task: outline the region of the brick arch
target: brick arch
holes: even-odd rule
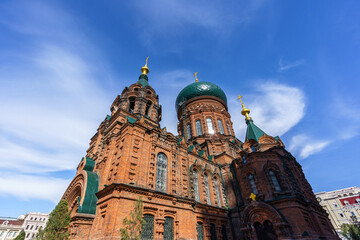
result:
[[[277,143],[276,139],[272,137],[267,135],[264,135],[259,138],[259,142],[260,144],[269,143]]]
[[[78,211],[76,209],[79,204],[79,197],[81,201],[82,196],[84,196],[84,187],[86,178],[83,173],[81,173],[75,177],[65,192],[62,198],[67,200],[69,207],[70,210],[72,214],[75,214],[74,210]]]
[[[250,237],[250,236],[254,237],[256,235],[255,231],[253,227],[256,222],[263,224],[266,221],[270,221],[274,226],[277,237],[285,237],[289,238],[291,235],[291,228],[286,219],[272,206],[262,202],[254,202],[254,201],[246,207],[242,213],[242,219],[241,226],[242,226],[241,230],[243,231],[244,235]]]

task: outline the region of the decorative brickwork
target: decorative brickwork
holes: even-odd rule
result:
[[[226,239],[230,240],[243,239],[338,239],[325,213],[317,202],[300,166],[292,155],[286,151],[280,138],[268,136],[251,121],[247,121],[249,129],[248,137],[244,143],[235,137],[230,114],[227,109],[226,96],[220,88],[214,84],[200,82],[187,86],[176,103],[178,118],[178,136],[173,135],[164,128],[160,129],[161,111],[158,95],[148,83],[148,77],[143,72],[138,82],[128,87],[116,98],[111,106],[111,116],[106,117],[91,140],[86,156],[79,164],[76,176],[62,197],[69,201],[72,220],[70,227],[72,239],[119,239],[123,219],[129,215],[136,200],[141,196],[144,203],[143,213],[147,223],[144,227],[143,239]],[[250,197],[256,186],[257,193],[254,201]],[[253,183],[248,181],[251,174]]]

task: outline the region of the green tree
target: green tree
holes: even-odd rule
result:
[[[64,240],[68,239],[69,235],[68,227],[71,219],[70,218],[70,214],[68,210],[68,204],[66,200],[62,199],[57,205],[54,210],[50,213],[48,221],[46,226],[44,230],[40,229],[36,237],[39,240]]]
[[[24,240],[25,238],[25,232],[22,230],[20,233],[14,240]]]
[[[124,240],[140,240],[141,238],[141,229],[144,222],[143,217],[143,202],[141,197],[139,197],[139,198],[134,204],[134,208],[130,213],[129,220],[126,216],[123,220],[123,226],[125,227],[120,229],[121,233],[121,239]]]
[[[349,224],[343,224],[341,225],[341,229],[342,235],[348,239],[355,240],[360,240],[360,224],[357,220],[355,216],[352,216],[351,219],[351,223]]]

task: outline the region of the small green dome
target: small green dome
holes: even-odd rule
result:
[[[222,100],[227,106],[227,99],[225,94],[221,88],[215,84],[208,82],[202,81],[198,81],[200,82],[195,82],[187,86],[181,91],[177,97],[175,105],[177,111],[186,101],[195,97],[202,96],[213,96],[218,98]]]

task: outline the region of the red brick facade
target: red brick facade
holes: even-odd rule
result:
[[[164,224],[167,219],[172,218],[172,239],[199,239],[199,229],[202,228],[204,239],[326,239],[338,239],[324,211],[317,202],[300,166],[292,155],[286,151],[280,139],[265,135],[256,140],[247,140],[243,143],[235,137],[230,116],[225,102],[214,96],[199,96],[186,101],[178,112],[178,137],[160,128],[161,108],[157,94],[149,85],[143,84],[148,77],[142,74],[138,82],[125,89],[115,100],[111,107],[111,114],[100,125],[97,132],[92,139],[86,157],[79,164],[76,176],[64,194],[70,205],[72,220],[70,227],[71,231],[70,239],[119,239],[123,220],[133,208],[135,202],[141,195],[144,202],[143,213],[153,216],[153,239],[164,239]],[[251,200],[249,196],[254,191],[249,182],[250,173],[257,189],[256,200]],[[164,159],[161,166],[159,155]],[[279,182],[274,184],[274,175]]]

